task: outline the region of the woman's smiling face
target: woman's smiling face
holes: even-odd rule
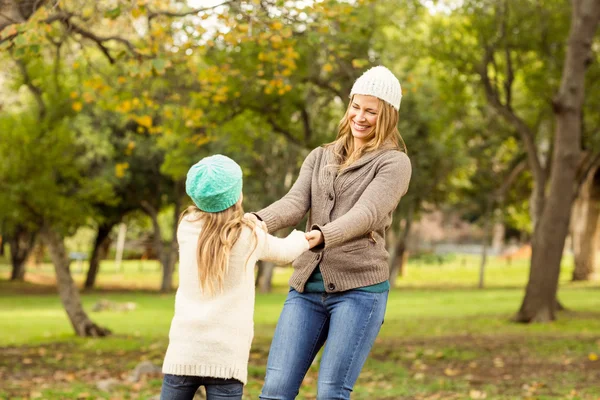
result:
[[[361,146],[365,144],[374,131],[379,111],[379,99],[373,96],[361,95],[358,94],[353,96],[348,116],[353,137],[356,145]]]

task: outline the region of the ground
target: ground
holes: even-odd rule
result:
[[[352,399],[423,399],[521,399],[525,400],[566,399],[599,400],[600,394],[600,283],[570,283],[566,277],[561,278],[560,300],[570,311],[560,313],[557,322],[541,325],[524,325],[510,322],[523,296],[522,280],[526,275],[523,265],[492,264],[488,269],[489,285],[485,290],[475,289],[472,283],[477,282],[477,269],[462,261],[455,264],[414,266],[401,285],[390,293],[385,323],[354,390]],[[50,267],[30,274],[28,282],[20,284],[6,281],[8,270],[0,268],[0,387],[0,399],[153,399],[160,392],[161,378],[159,373],[144,375],[138,382],[130,379],[133,369],[145,360],[160,367],[167,344],[167,334],[173,307],[173,293],[162,294],[145,286],[143,276],[156,287],[158,270],[133,264],[132,269],[123,276],[109,273],[106,266],[98,290],[81,294],[84,307],[93,321],[114,331],[114,336],[102,339],[78,338],[73,335],[52,283]],[[256,295],[255,334],[249,368],[249,382],[245,389],[245,399],[257,399],[264,375],[269,346],[278,314],[283,303],[289,270],[277,270],[273,293]],[[315,399],[318,365],[318,359],[308,373],[298,399]],[[95,312],[93,306],[104,299],[122,304],[135,303],[135,310]],[[74,274],[77,282],[82,282],[82,275]],[[109,282],[125,282],[121,286]]]

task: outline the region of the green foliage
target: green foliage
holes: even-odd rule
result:
[[[102,146],[94,147],[95,141],[86,141],[86,132],[92,129],[86,125],[89,121],[72,116],[66,116],[59,120],[48,119],[40,121],[28,111],[4,116],[0,118],[0,158],[4,161],[0,166],[0,180],[3,194],[0,198],[0,219],[9,221],[39,225],[47,223],[69,230],[83,223],[94,214],[91,205],[95,202],[112,202],[112,189],[109,181],[97,169],[95,164],[102,154]],[[82,135],[76,134],[82,126]]]

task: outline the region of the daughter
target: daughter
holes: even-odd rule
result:
[[[223,155],[215,155],[201,160],[188,171],[185,190],[195,204],[182,213],[177,233],[179,248],[179,286],[176,294],[175,313],[170,330],[168,347],[162,369],[164,374],[161,396],[161,400],[192,399],[199,386],[205,385],[208,400],[242,399],[243,386],[247,380],[247,369],[250,347],[253,338],[254,266],[258,259],[281,264],[289,263],[309,248],[304,232],[294,231],[284,240],[271,236],[244,217],[242,206],[242,171],[238,164]]]

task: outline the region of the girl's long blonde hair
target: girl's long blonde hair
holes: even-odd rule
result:
[[[405,143],[400,134],[397,126],[399,118],[398,111],[391,105],[383,100],[379,99],[378,114],[376,123],[374,133],[367,143],[358,149],[354,149],[354,141],[348,116],[352,105],[353,97],[349,103],[346,111],[338,126],[338,134],[335,141],[326,145],[327,147],[331,147],[339,162],[339,169],[343,170],[359,159],[366,153],[381,148],[388,142],[392,144],[392,147],[407,153],[407,149]]]
[[[204,212],[195,206],[191,206],[181,213],[179,223],[188,214],[198,216],[190,222],[203,221],[202,228],[197,241],[197,266],[200,286],[204,294],[211,296],[223,292],[224,280],[229,268],[229,259],[233,245],[239,239],[243,226],[249,226],[253,231],[254,247],[247,257],[245,265],[259,243],[254,230],[255,224],[244,217],[244,211],[240,200],[236,204],[220,212]]]

